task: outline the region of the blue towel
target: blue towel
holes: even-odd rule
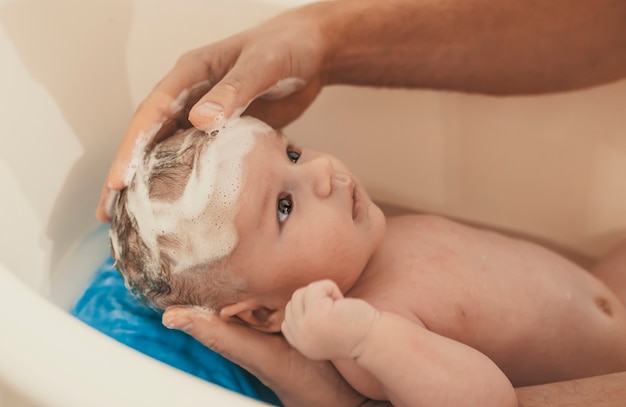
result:
[[[214,352],[205,347],[190,336],[179,331],[166,329],[161,322],[161,313],[155,311],[138,301],[128,292],[119,273],[113,266],[113,262],[110,255],[96,272],[93,280],[71,311],[74,316],[105,334],[139,351],[174,367],[231,390],[274,405],[280,405],[279,400],[270,389],[266,387],[248,372]]]

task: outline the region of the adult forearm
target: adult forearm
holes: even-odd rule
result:
[[[516,389],[520,407],[554,407],[558,406],[579,407],[622,407],[626,399],[626,371],[612,374],[549,384],[520,388]]]
[[[548,384],[518,388],[516,390],[519,407],[555,407],[559,406],[578,407],[622,407],[626,398],[626,372],[621,372],[606,375]],[[368,400],[359,407],[390,407],[391,403]]]
[[[499,94],[539,93],[579,88],[607,82],[626,77],[626,2],[622,0],[504,0],[495,2],[490,0],[343,0],[318,4],[322,27],[329,44],[324,69],[324,80],[329,84],[335,83],[403,87],[419,87]]]

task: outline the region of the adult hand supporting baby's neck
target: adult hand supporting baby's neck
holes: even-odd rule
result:
[[[315,362],[307,359],[288,344],[281,334],[267,334],[234,322],[225,322],[217,314],[199,308],[175,306],[167,309],[163,316],[163,324],[168,328],[182,330],[212,350],[244,368],[273,390],[285,406],[311,407],[332,405],[353,407],[362,406],[390,406],[390,403],[372,404],[348,385],[335,369],[330,362]]]

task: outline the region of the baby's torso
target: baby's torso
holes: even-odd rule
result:
[[[547,382],[615,371],[626,365],[626,317],[623,306],[605,286],[584,270],[556,254],[535,245],[490,232],[467,227],[438,217],[410,215],[406,217],[389,219],[386,238],[381,249],[372,259],[363,277],[347,295],[363,298],[382,311],[394,312],[436,333],[456,340],[479,350],[492,359],[516,386]]]

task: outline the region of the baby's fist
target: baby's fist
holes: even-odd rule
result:
[[[290,302],[286,306],[285,320],[282,325],[282,332],[289,343],[309,359],[316,360],[326,360],[342,358],[356,358],[361,354],[363,343],[379,315],[378,311],[364,300],[353,298],[344,298],[338,287],[332,280],[321,280],[308,285],[295,291]]]

